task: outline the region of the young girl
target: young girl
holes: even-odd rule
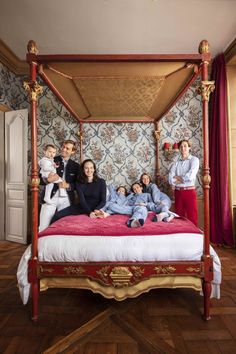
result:
[[[152,221],[156,222],[163,221],[169,222],[170,221],[174,218],[174,214],[169,211],[169,210],[171,206],[171,201],[169,197],[164,193],[159,190],[156,184],[152,183],[150,177],[147,173],[143,173],[140,178],[141,192],[139,193],[143,193],[145,198],[147,198],[147,202],[149,203],[147,207],[149,211],[152,211],[156,213]],[[145,196],[147,193],[149,197]]]
[[[39,160],[40,173],[42,177],[47,179],[50,173],[51,174],[56,174],[56,168],[57,166],[54,161],[54,158],[56,154],[56,150],[55,146],[51,144],[47,144],[44,148],[43,150],[44,156],[43,158]],[[51,201],[51,193],[55,182],[56,183],[60,183],[63,181],[62,178],[58,178],[57,180],[52,183],[48,183],[46,186],[45,191],[44,201],[48,203],[52,202]],[[66,190],[63,188],[59,188],[59,193],[60,197],[66,197],[67,195]]]

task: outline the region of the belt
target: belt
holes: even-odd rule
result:
[[[187,187],[175,187],[176,190],[193,190],[196,188],[194,186],[191,186]]]

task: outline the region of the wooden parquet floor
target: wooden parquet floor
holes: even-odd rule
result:
[[[236,249],[216,248],[222,262],[223,274],[223,281],[221,289],[221,300],[211,300],[211,320],[207,322],[203,321],[201,315],[203,311],[203,299],[196,291],[188,289],[179,289],[173,290],[165,289],[153,290],[136,298],[118,302],[106,299],[99,295],[86,290],[66,289],[52,289],[40,294],[40,313],[39,322],[35,323],[30,320],[30,304],[23,306],[18,292],[16,278],[16,271],[19,260],[26,246],[0,240],[0,353],[9,354],[17,353],[22,354],[53,353],[102,354],[114,354],[201,353],[236,353]]]

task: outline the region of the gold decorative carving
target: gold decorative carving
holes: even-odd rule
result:
[[[202,181],[203,185],[209,185],[211,181],[211,177],[208,173],[207,175],[202,176]]]
[[[129,269],[129,267],[119,266],[117,267],[112,268],[112,270],[110,274],[110,278],[112,279],[112,284],[113,282],[114,287],[120,287],[129,286],[130,284],[130,280],[133,276],[133,275]]]
[[[77,133],[78,136],[81,141],[83,141],[84,137],[83,139],[83,133],[79,130]]]
[[[35,41],[34,40],[30,40],[28,43],[27,47],[28,53],[35,54],[37,55],[38,53],[38,49]]]
[[[37,96],[43,92],[43,87],[38,84],[37,81],[32,81],[26,82],[27,81],[23,82],[23,87],[30,95],[31,101],[37,101]]]
[[[31,186],[34,187],[38,187],[40,183],[40,179],[38,178],[32,178],[31,181]]]
[[[136,279],[140,278],[143,274],[145,270],[146,269],[139,267],[141,266],[131,266],[131,270],[132,268],[134,278]]]
[[[99,271],[96,272],[102,279],[106,284],[108,281],[108,275],[109,275],[108,273],[110,266],[104,266],[106,267],[102,267]]]
[[[209,101],[210,96],[211,92],[213,92],[215,88],[215,82],[213,81],[202,81],[200,85],[196,88],[196,92],[201,95],[203,100],[205,101]]]
[[[194,272],[199,273],[201,269],[200,267],[195,267],[197,268],[191,267],[190,267],[186,269],[188,272]]]
[[[199,45],[199,46],[198,50],[200,54],[209,53],[209,47],[210,49],[209,42],[206,40],[202,40]]]
[[[64,267],[63,270],[64,271],[68,274],[71,274],[79,276],[80,275],[85,272],[84,268],[83,268],[79,266],[77,267],[70,266],[68,267]]]
[[[154,132],[154,136],[157,141],[159,141],[160,140],[161,130],[155,130]]]
[[[164,274],[170,274],[175,272],[176,270],[176,268],[172,266],[168,265],[169,266],[159,266],[154,268],[154,270],[155,270],[157,274],[163,273]]]
[[[43,268],[41,265],[40,268],[40,273],[51,273],[55,270],[52,268]]]

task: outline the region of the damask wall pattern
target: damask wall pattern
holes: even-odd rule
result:
[[[154,176],[155,170],[155,143],[153,133],[154,127],[154,123],[98,123],[96,124],[83,124],[84,135],[83,144],[83,154],[84,158],[91,158],[96,162],[100,175],[105,178],[108,184],[112,183],[116,186],[123,185],[128,187],[134,182],[138,180],[143,172],[147,172]]]
[[[82,151],[77,151],[74,159],[80,162],[80,152],[84,158],[91,158],[95,161],[100,176],[106,179],[109,184],[130,186],[145,171],[155,178],[156,158],[156,141],[154,137],[155,123],[82,123]],[[168,142],[172,144],[184,138],[192,140],[192,153],[200,158],[200,165],[202,165],[202,125],[201,98],[196,92],[196,86],[199,82],[195,82],[178,102],[162,119],[158,125],[161,131],[159,147],[160,180],[162,189],[168,192],[167,183],[168,173],[170,166],[178,154],[172,151],[166,154],[163,150],[163,143]],[[39,83],[43,86],[43,92],[38,98],[38,146],[39,158],[41,158],[44,144],[53,143],[59,149],[63,140],[72,139],[80,145],[80,137],[78,133],[80,129],[80,124],[67,110],[44,83],[38,78]],[[22,86],[24,80],[29,78],[17,77],[1,64],[0,69],[0,103],[5,104],[13,109],[29,108],[28,97]],[[198,195],[203,195],[200,181],[201,172],[199,172],[197,185]],[[29,150],[29,176],[31,155]],[[30,139],[30,128],[29,130],[29,141]]]
[[[24,80],[27,80],[27,77],[19,76],[17,76],[6,68],[1,62],[0,64],[0,104],[6,105],[8,107],[13,110],[28,108],[28,96],[24,90],[22,85]]]

